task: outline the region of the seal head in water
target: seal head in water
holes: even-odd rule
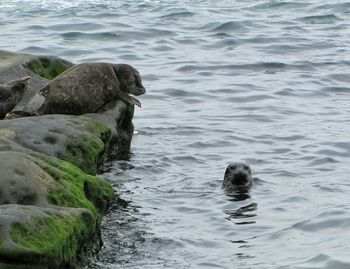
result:
[[[94,113],[98,112],[106,105],[118,100],[122,100],[127,103],[133,105],[141,106],[140,102],[129,94],[136,95],[140,95],[146,92],[142,84],[141,78],[139,72],[131,66],[126,64],[94,63],[84,63],[73,66],[55,78],[33,96],[25,106],[22,111],[14,111],[8,114],[5,118],[10,118],[14,115],[23,116],[53,114],[62,114],[79,115],[87,113]]]
[[[252,185],[252,175],[251,170],[249,166],[243,163],[233,163],[229,165],[228,165],[225,172],[223,183],[223,188],[228,189],[232,189],[238,187],[248,187]]]
[[[27,76],[4,84],[0,84],[0,119],[3,119],[7,113],[13,109],[21,99],[23,96],[26,88],[31,78],[30,76]]]

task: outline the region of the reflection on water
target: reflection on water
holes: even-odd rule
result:
[[[236,188],[232,190],[226,190],[225,192],[229,199],[227,200],[235,202],[236,201],[243,201],[248,199],[251,198],[249,191],[251,187],[250,186],[248,187],[244,187]]]
[[[225,210],[224,213],[225,213],[230,217],[226,218],[234,222],[235,224],[240,225],[248,224],[252,224],[256,223],[253,219],[252,221],[246,220],[244,221],[240,219],[244,219],[251,218],[257,216],[256,212],[255,212],[257,209],[257,203],[253,203],[246,206],[240,207],[239,209],[233,210]]]

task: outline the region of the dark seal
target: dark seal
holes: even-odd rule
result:
[[[0,84],[0,119],[3,119],[7,113],[13,109],[18,103],[20,101],[31,78],[30,76],[27,76],[4,84]]]
[[[96,63],[82,63],[74,66],[64,72],[51,81],[34,95],[22,111],[14,111],[8,114],[6,118],[20,117],[23,116],[53,114],[62,114],[79,115],[87,113],[95,113],[101,110],[104,106],[117,100],[122,100],[127,103],[133,105],[141,106],[140,102],[129,94],[138,96],[145,93],[145,89],[142,84],[141,78],[138,71],[130,65],[124,64]]]
[[[225,173],[222,187],[226,189],[231,189],[249,187],[252,185],[253,180],[251,170],[249,166],[243,163],[233,163],[227,166]]]

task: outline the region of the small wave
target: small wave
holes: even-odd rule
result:
[[[344,261],[344,260],[321,253],[304,262],[300,263],[299,263],[291,267],[280,267],[280,269],[290,269],[294,268],[297,269],[322,268],[326,269],[327,268],[346,269],[350,268],[350,261]]]
[[[177,49],[173,47],[168,45],[158,45],[158,46],[151,48],[155,51],[160,52],[166,52],[171,51]]]
[[[246,28],[242,23],[235,21],[230,21],[221,24],[212,29],[212,31],[219,32],[223,32],[225,33],[230,32],[234,32],[246,29]]]
[[[175,97],[181,97],[192,96],[192,93],[188,91],[179,89],[167,89],[165,93],[170,96]]]
[[[229,97],[225,97],[224,99],[229,102],[236,103],[247,103],[259,101],[272,99],[276,99],[277,98],[264,94],[256,94],[254,95],[237,96]],[[255,109],[257,108],[255,107],[253,108],[248,108],[248,110]]]
[[[76,40],[83,39],[100,40],[107,39],[118,39],[120,38],[120,34],[115,33],[111,32],[101,32],[91,33],[87,33],[76,31],[72,32],[67,32],[60,35],[65,39],[78,39]]]
[[[295,66],[279,62],[260,62],[262,63],[248,64],[240,64],[218,65],[198,65],[190,64],[182,66],[176,70],[179,72],[186,73],[190,73],[196,71],[212,71],[217,72],[221,70],[242,70],[259,71],[263,71],[276,72],[284,70],[288,68],[294,68],[299,66]]]
[[[20,52],[34,54],[41,54],[54,55],[55,53],[54,54],[53,50],[46,48],[34,46],[31,46],[24,48],[20,50]]]
[[[333,169],[334,168],[327,166],[323,166],[326,164],[334,163],[338,163],[338,162],[335,158],[329,157],[319,157],[313,160],[308,163],[308,166],[317,166],[321,165],[322,167],[319,169],[316,170],[323,171],[332,171]]]
[[[315,233],[319,231],[330,230],[349,229],[350,225],[350,218],[345,210],[333,210],[324,212],[317,216],[309,220],[307,220],[294,224],[293,227],[297,229],[302,231]]]
[[[255,10],[260,10],[262,11],[274,9],[286,9],[290,10],[291,9],[295,9],[304,8],[311,5],[311,3],[294,2],[278,1],[270,1],[260,4],[258,4],[248,8],[246,9]]]
[[[326,87],[322,88],[322,91],[336,93],[350,93],[350,87]]]
[[[184,18],[193,17],[196,13],[188,11],[182,11],[178,12],[173,12],[162,16],[159,18],[168,19],[179,19]]]
[[[350,3],[348,2],[344,2],[344,3],[326,4],[320,5],[315,7],[312,11],[316,11],[325,10],[330,11],[336,13],[340,12],[345,13],[349,13],[350,11]]]
[[[48,27],[47,28],[51,30],[60,31],[89,31],[103,29],[105,26],[101,24],[93,23],[76,23],[72,24],[58,24],[52,25]]]
[[[32,30],[39,31],[48,30],[48,27],[47,27],[40,25],[30,25],[26,27],[26,30]]]
[[[136,61],[137,60],[143,60],[143,57],[141,57],[136,53],[125,53],[127,54],[122,54],[117,58],[124,60]]]
[[[149,37],[165,37],[176,36],[177,34],[176,32],[168,30],[163,29],[151,28],[145,28],[147,29],[143,29],[142,36]]]
[[[333,80],[341,82],[350,83],[350,78],[348,73],[338,73],[334,74],[330,74],[329,77]]]
[[[333,14],[328,14],[326,15],[322,15],[308,16],[300,18],[299,19],[299,20],[309,24],[330,24],[342,20]]]
[[[333,156],[328,158],[331,158],[335,156],[342,157],[347,157],[349,156],[349,152],[348,151],[344,151],[341,147],[340,149],[322,149],[318,151],[317,150],[317,154],[325,156]]]
[[[305,139],[305,136],[301,135],[292,135],[288,136],[274,136],[274,140],[289,141],[297,141]]]

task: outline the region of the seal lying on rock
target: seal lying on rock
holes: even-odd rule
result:
[[[13,111],[5,117],[10,118],[35,115],[56,114],[63,114],[78,115],[97,112],[107,104],[119,99],[124,101],[129,104],[141,106],[140,102],[128,94],[140,95],[145,93],[145,89],[142,84],[141,78],[137,70],[131,66],[126,64],[94,63],[82,63],[74,66],[62,73],[37,92],[24,107],[23,111]]]
[[[22,98],[26,88],[31,78],[30,76],[26,76],[17,80],[9,82],[5,84],[0,84],[0,119],[3,119],[7,113],[13,109],[21,99]]]
[[[249,166],[243,163],[233,163],[227,166],[225,173],[222,187],[226,189],[233,189],[237,187],[249,187],[252,185],[253,179],[251,174],[251,170]]]

